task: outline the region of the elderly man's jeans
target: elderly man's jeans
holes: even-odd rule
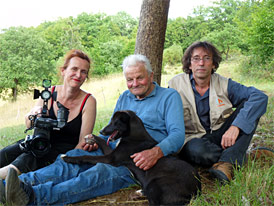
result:
[[[205,134],[202,138],[195,138],[186,143],[183,148],[179,155],[181,159],[185,160],[192,164],[207,167],[211,167],[214,163],[223,161],[224,162],[229,162],[235,165],[240,166],[244,163],[246,155],[247,150],[253,135],[256,129],[257,125],[251,134],[246,134],[242,131],[241,131],[234,145],[224,150],[221,146],[221,140],[223,135],[231,125],[233,121],[243,106],[244,102],[242,102],[228,119],[222,126],[221,128],[217,130],[210,133]],[[258,119],[257,122],[258,125]]]
[[[116,167],[106,164],[99,163],[95,165],[87,164],[69,164],[63,161],[59,156],[54,163],[46,167],[36,171],[23,174],[19,176],[20,180],[24,182],[32,185],[35,195],[35,200],[34,204],[41,205],[49,205],[47,204],[60,205],[69,204],[112,193],[135,183],[132,178],[130,171],[125,166]],[[97,151],[89,152],[79,149],[74,149],[66,153],[70,156],[93,155],[104,155],[99,148]]]

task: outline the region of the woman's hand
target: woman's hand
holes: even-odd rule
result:
[[[34,115],[41,116],[42,110],[42,106],[34,106],[31,110],[26,116],[29,117],[27,116]]]
[[[86,135],[83,139],[82,137],[83,140],[79,143],[78,144],[76,147],[78,149],[82,149],[86,151],[91,151],[96,150],[98,149],[98,145],[95,141],[91,141],[93,140],[93,138],[92,134],[88,134],[90,135]]]
[[[41,116],[42,110],[42,106],[38,105],[36,106],[34,106],[31,110],[30,112],[25,115],[25,123],[28,129],[29,128],[31,127],[31,123],[29,119],[29,116],[32,115],[37,115],[38,117]]]
[[[89,151],[93,151],[98,149],[98,145],[96,143],[90,144],[86,143],[82,145],[82,149],[91,152]]]

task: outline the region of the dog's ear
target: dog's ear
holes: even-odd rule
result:
[[[128,114],[125,112],[121,112],[120,116],[121,114],[120,118],[121,122],[124,122],[122,123],[128,124],[130,120],[130,118],[129,114]]]

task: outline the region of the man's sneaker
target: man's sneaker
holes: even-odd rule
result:
[[[4,204],[5,202],[5,187],[2,179],[0,177],[0,203]]]
[[[8,206],[19,206],[17,205],[23,206],[27,205],[30,199],[30,197],[28,193],[23,189],[24,183],[21,182],[15,169],[11,168],[9,168],[8,173],[6,179],[6,183],[5,192],[6,202]]]
[[[233,165],[231,163],[227,162],[217,162],[219,163],[215,163],[209,170],[209,173],[214,177],[220,181],[222,183],[226,183],[232,180],[233,174]]]

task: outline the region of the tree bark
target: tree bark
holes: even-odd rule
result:
[[[135,50],[135,54],[141,54],[146,56],[150,61],[154,75],[154,79],[160,86],[161,80],[161,75],[163,54],[166,30],[168,17],[168,13],[170,0],[143,0],[142,6],[141,8],[139,24],[136,42]]]
[[[14,103],[17,99],[17,91],[18,79],[14,78],[16,79],[14,79],[15,87],[12,88],[12,96],[13,96],[12,100]]]
[[[17,99],[17,88],[15,87],[13,88],[12,89],[12,102],[15,102]]]

